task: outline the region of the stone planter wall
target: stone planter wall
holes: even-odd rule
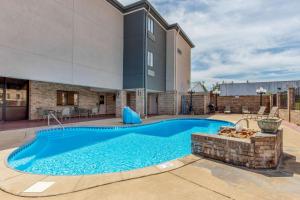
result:
[[[222,161],[228,163],[240,166],[244,166],[250,168],[264,169],[271,168],[276,168],[279,163],[280,157],[283,151],[282,146],[282,139],[283,131],[279,130],[276,134],[271,134],[257,133],[256,136],[249,139],[241,139],[222,136],[217,135],[197,134],[192,134],[192,150],[194,154],[202,155],[202,156]]]

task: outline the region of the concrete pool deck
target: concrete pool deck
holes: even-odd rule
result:
[[[180,168],[139,178],[134,177],[130,174],[121,176],[122,181],[93,187],[89,189],[57,196],[40,198],[39,199],[114,199],[255,199],[300,199],[300,164],[299,160],[300,156],[300,132],[297,126],[284,122],[282,126],[284,130],[284,150],[285,154],[281,164],[277,170],[249,170],[245,168],[240,168],[203,158],[198,158],[189,163],[182,160]],[[96,175],[89,181],[85,181],[85,177],[77,178],[77,180],[67,181],[62,184],[57,184],[62,177],[55,179],[50,179],[46,177],[36,175],[26,180],[23,175],[14,176],[14,174],[5,173],[0,167],[0,176],[15,177],[10,180],[12,188],[27,188],[36,182],[41,181],[49,181],[58,182],[49,188],[48,192],[57,188],[61,190],[67,188],[78,189],[79,184],[95,184],[100,179]],[[2,148],[1,155],[6,155],[14,147],[33,138],[35,129],[31,129],[0,132],[0,148]],[[120,125],[119,119],[104,120],[78,123],[75,125]],[[207,117],[209,118],[233,121],[237,121],[242,115],[215,115]],[[28,197],[21,197],[0,191],[0,199],[28,199]],[[148,119],[145,122],[149,122],[161,119],[171,118],[174,116],[161,116]],[[255,122],[251,121],[251,128],[257,129]],[[134,178],[130,180],[122,180],[129,177]],[[5,162],[3,156],[1,156],[1,162]],[[147,173],[154,172],[150,168]],[[193,116],[199,118],[208,116]],[[5,183],[0,179],[0,185]]]

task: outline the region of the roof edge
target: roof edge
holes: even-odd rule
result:
[[[168,23],[159,13],[152,5],[148,0],[141,0],[131,4],[125,6],[122,4],[117,0],[105,0],[108,2],[116,8],[123,13],[131,12],[137,10],[141,8],[144,8],[150,12],[153,17],[157,20],[163,25],[165,29],[169,30],[176,29],[189,45],[192,48],[196,47],[195,46],[193,42],[191,40],[179,25],[178,23],[173,24],[169,25]]]

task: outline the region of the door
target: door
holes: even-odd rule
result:
[[[4,120],[3,119],[4,102],[4,78],[0,77],[0,121]]]
[[[99,98],[99,114],[104,114],[102,115],[106,114],[106,100],[105,95],[100,95]]]
[[[148,112],[150,115],[154,115],[158,114],[158,95],[156,94],[149,94],[148,99],[148,103],[149,107],[148,108]]]
[[[22,120],[27,119],[28,115],[28,81],[23,80],[13,79],[6,78],[6,103],[5,120],[9,121],[16,120]]]
[[[1,77],[0,80],[0,120],[9,121],[21,120],[28,119],[28,81],[24,80],[5,78]]]

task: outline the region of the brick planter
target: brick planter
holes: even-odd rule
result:
[[[282,148],[282,138],[283,132],[281,128],[276,134],[272,134],[258,133],[253,137],[249,139],[241,139],[217,135],[197,134],[192,134],[192,150],[194,154],[202,155],[202,156],[222,161],[228,163],[240,166],[244,166],[249,168],[264,169],[272,168],[276,168],[279,163],[280,157],[283,151]]]

